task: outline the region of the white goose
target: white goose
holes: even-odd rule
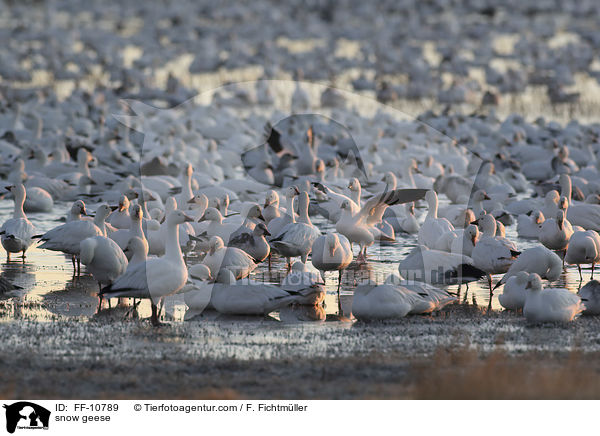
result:
[[[287,206],[285,210],[285,214],[279,207],[280,216],[272,218],[268,223],[267,229],[272,235],[276,235],[280,234],[284,227],[289,224],[295,220],[294,199],[300,192],[296,186],[291,186],[286,189],[286,198]]]
[[[84,239],[80,244],[80,259],[82,264],[86,265],[89,271],[97,282],[101,291],[103,285],[108,285],[124,273],[128,265],[128,261],[123,251],[113,240],[103,236],[95,236],[95,237]]]
[[[209,250],[202,263],[209,268],[212,276],[216,277],[218,272],[222,269],[227,269],[233,272],[236,279],[247,277],[257,266],[251,256],[241,249],[234,247],[225,247],[222,239],[218,236],[212,236],[209,242]]]
[[[579,290],[578,295],[584,303],[585,309],[583,312],[584,315],[600,315],[600,283],[596,280],[591,280]]]
[[[291,266],[290,258],[300,256],[302,263],[306,263],[307,258],[312,249],[313,242],[321,235],[320,231],[313,225],[308,215],[309,198],[307,192],[301,192],[299,196],[299,206],[298,210],[299,214],[298,222],[296,222],[292,216],[292,222],[287,225],[275,236],[268,242],[283,256],[287,258],[288,266]]]
[[[524,250],[511,265],[507,272],[499,282],[495,285],[494,290],[508,281],[507,280],[522,271],[529,273],[536,273],[546,280],[553,281],[558,279],[563,269],[561,259],[554,252],[541,245]]]
[[[523,309],[524,314],[528,323],[535,324],[549,322],[569,322],[578,317],[585,308],[585,306],[578,295],[572,293],[566,289],[558,288],[542,288],[542,281],[538,274],[532,273],[529,277],[526,287],[528,292]]]
[[[516,311],[522,309],[525,303],[527,295],[526,287],[530,275],[525,271],[519,271],[516,275],[512,275],[507,281],[503,289],[503,293],[498,296],[499,303],[506,309]]]
[[[136,204],[131,207],[131,213],[129,216],[129,229],[120,229],[110,234],[109,237],[116,242],[119,247],[124,250],[132,237],[137,237],[143,240],[148,245],[142,226],[143,215],[142,208],[139,204]]]
[[[35,228],[28,219],[23,209],[23,205],[26,197],[26,191],[24,185],[21,184],[13,186],[8,186],[6,189],[14,195],[14,206],[13,217],[4,222],[0,230],[0,240],[7,253],[7,260],[10,261],[10,254],[21,252],[24,259],[25,253],[34,242]]]
[[[119,200],[118,207],[113,213],[109,216],[108,221],[111,225],[118,229],[129,229],[131,224],[129,208],[130,208],[130,201],[126,195],[122,195]]]
[[[596,263],[600,262],[600,236],[595,230],[588,230],[586,231],[577,231],[573,233],[569,240],[565,258],[565,262],[569,264],[576,264],[579,272],[580,280],[582,280],[581,264],[592,264],[592,272],[591,277],[593,280],[594,267]]]
[[[544,221],[540,229],[539,240],[543,245],[552,250],[566,252],[570,238],[573,233],[573,229],[569,221],[565,217],[565,212],[559,209],[556,215],[556,218],[551,218]]]
[[[426,193],[425,198],[428,204],[428,213],[418,233],[418,238],[419,244],[427,246],[429,248],[435,248],[439,238],[446,233],[454,230],[454,226],[445,218],[438,218],[437,214],[438,206],[438,198],[435,191],[430,190]]]
[[[544,214],[539,210],[534,210],[530,215],[522,214],[517,217],[517,235],[522,238],[539,239],[540,229],[545,220]]]
[[[168,230],[165,255],[158,258],[152,258],[136,264],[130,268],[110,285],[102,290],[99,296],[109,298],[123,297],[140,298],[150,298],[152,311],[151,321],[154,326],[160,325],[156,303],[163,297],[177,292],[185,286],[188,277],[188,273],[179,244],[178,225],[193,220],[178,209],[169,214],[166,220]]]
[[[341,280],[343,272],[348,266],[352,262],[353,256],[351,244],[344,235],[336,233],[329,232],[325,235],[320,236],[313,242],[311,261],[314,267],[318,269],[324,282],[325,282],[325,271],[339,271],[338,278],[338,293],[341,285]]]
[[[308,288],[304,293],[290,292],[273,285],[245,279],[237,282],[232,272],[227,269],[223,269],[218,272],[216,281],[212,288],[211,305],[219,312],[224,314],[239,315],[266,315],[281,308],[305,298],[307,298],[307,294],[315,292],[312,288]],[[317,292],[323,292],[319,288]]]
[[[495,274],[506,273],[515,259],[519,254],[516,245],[511,241],[503,237],[496,237],[496,221],[492,215],[486,213],[481,220],[482,234],[472,252],[472,257],[474,261],[474,265],[487,273],[490,292],[490,304],[491,302],[491,296],[493,291],[491,275]]]
[[[252,230],[241,232],[234,236],[229,241],[228,246],[238,248],[244,251],[250,255],[256,263],[260,263],[270,255],[270,246],[265,237],[266,236],[271,236],[267,229],[266,225],[260,221]]]

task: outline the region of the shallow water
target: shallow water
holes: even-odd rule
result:
[[[72,319],[86,321],[95,316],[98,304],[96,283],[88,272],[83,269],[80,277],[74,277],[70,258],[59,253],[33,247],[28,251],[26,260],[15,257],[8,263],[5,258],[1,266],[3,277],[24,289],[2,296],[0,302],[0,321],[25,320],[50,321]],[[416,236],[399,234],[396,242],[370,248],[368,262],[362,265],[353,262],[348,270],[353,274],[343,274],[340,294],[341,302],[337,299],[337,272],[327,272],[325,306],[321,308],[305,308],[287,309],[281,313],[272,313],[272,320],[285,323],[337,321],[342,314],[344,319],[351,318],[352,295],[356,284],[351,280],[367,273],[379,281],[383,281],[388,274],[396,272],[399,261],[416,246]],[[60,224],[59,219],[66,214],[70,204],[56,203],[53,213],[28,215],[40,233]],[[591,274],[591,268],[583,268],[583,281],[580,285],[577,267],[569,265],[555,284],[576,293],[581,284],[587,283]],[[266,262],[260,264],[250,277],[275,284],[285,267],[284,259],[274,257],[270,274]],[[174,322],[184,322],[187,308],[180,294],[165,300],[165,319]],[[489,291],[485,280],[470,284],[466,303],[487,307],[489,302]],[[516,224],[507,228],[507,237],[517,242],[518,248],[522,250],[537,244],[536,241],[521,239],[516,236]],[[0,201],[0,223],[12,215],[12,200],[4,199]],[[143,301],[138,309],[138,316],[144,318],[150,315],[149,302]],[[320,218],[313,216],[313,221],[324,231],[333,227]],[[502,309],[495,294],[492,299],[492,309]],[[213,319],[216,314],[203,314],[203,319]],[[465,287],[462,288],[461,303],[465,303]],[[94,211],[97,205],[89,204],[88,211]],[[117,306],[117,299],[112,299],[111,306]],[[123,307],[122,314],[124,318],[128,309]],[[192,255],[190,263],[199,261]],[[496,275],[494,283],[503,276]],[[456,292],[456,285],[449,289]],[[418,213],[424,213],[422,208]],[[337,323],[342,326],[347,323]]]

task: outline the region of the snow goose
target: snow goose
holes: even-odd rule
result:
[[[282,213],[279,206],[280,200],[279,196],[277,192],[273,190],[269,190],[266,195],[262,213],[264,217],[267,224],[272,220],[280,217]]]
[[[592,230],[585,231],[577,231],[572,234],[569,241],[565,257],[565,262],[569,264],[576,264],[578,268],[580,278],[580,282],[582,279],[581,264],[591,264],[592,268],[591,278],[593,279],[594,267],[600,260],[600,237],[596,231]]]
[[[414,234],[418,233],[420,227],[417,219],[415,215],[415,208],[414,203],[409,203],[404,206],[405,210],[405,214],[396,216],[395,211],[397,209],[392,210],[392,207],[388,208],[384,214],[383,220],[390,225],[396,233],[403,232],[403,233]]]
[[[478,241],[480,234],[478,227],[475,225],[471,224],[457,237],[452,240],[449,251],[456,254],[460,254],[465,255],[471,257],[474,248]]]
[[[127,268],[129,268],[139,263],[146,261],[148,254],[148,245],[146,240],[136,236],[132,236],[128,242],[127,245],[123,251],[126,256],[129,260]]]
[[[508,310],[516,311],[522,309],[525,303],[527,293],[526,288],[529,277],[529,273],[525,271],[519,271],[516,275],[512,275],[506,282],[502,294],[498,295],[498,299],[501,306]]]
[[[318,182],[313,183],[313,188],[318,198],[311,203],[311,207],[318,213],[335,224],[341,218],[341,211],[340,206],[344,201],[348,201],[353,211],[357,211],[360,210],[360,203],[356,203],[353,199],[345,195],[336,192],[322,183]],[[323,194],[326,199],[319,199]]]
[[[565,212],[559,209],[555,216],[557,218],[552,218],[545,220],[540,228],[539,240],[543,245],[552,250],[557,251],[561,251],[565,253],[568,246],[569,240],[574,231],[569,221],[565,219]]]
[[[217,277],[212,289],[211,304],[217,311],[224,314],[239,315],[266,315],[307,297],[301,292],[287,291],[277,286],[265,283],[245,279],[236,281],[235,277],[232,272],[227,269],[223,269],[218,272]],[[307,294],[315,292],[314,288],[309,288],[303,292]],[[320,288],[317,292],[321,292]]]
[[[536,273],[546,280],[553,281],[558,279],[563,269],[561,259],[554,252],[541,245],[524,250],[511,265],[507,272],[499,282],[495,285],[494,289],[498,288],[510,278],[522,271],[530,273]]]
[[[281,215],[279,217],[275,217],[269,222],[267,227],[269,232],[273,235],[278,235],[282,230],[285,226],[289,224],[295,220],[294,198],[301,193],[296,186],[289,186],[286,190],[285,198],[286,197],[287,206],[284,214],[280,207],[279,212],[280,210]]]
[[[517,232],[518,236],[522,238],[533,239],[538,239],[540,231],[541,226],[545,220],[543,213],[539,210],[535,210],[529,215],[524,214],[517,217]]]
[[[468,283],[479,279],[486,276],[486,272],[474,266],[473,259],[467,256],[430,249],[424,246],[417,246],[399,263],[398,270],[401,275],[411,281],[420,281],[434,285],[448,285]]]
[[[120,200],[119,198],[118,208],[109,216],[108,221],[111,225],[118,229],[129,229],[131,225],[130,213],[129,211],[130,205],[130,201],[126,195],[121,195]]]
[[[252,230],[248,229],[244,231],[232,236],[228,243],[228,247],[236,247],[248,253],[253,259],[255,263],[260,263],[270,255],[270,246],[265,237],[266,236],[271,236],[265,224],[260,221]]]
[[[538,274],[532,273],[529,277],[526,287],[528,291],[525,303],[523,308],[523,312],[528,323],[535,324],[549,322],[569,322],[578,317],[585,308],[585,306],[578,295],[572,293],[566,289],[558,288],[542,288],[542,281]]]
[[[596,280],[591,280],[579,290],[578,295],[584,303],[585,309],[583,312],[584,315],[600,315],[600,283]]]
[[[229,240],[232,233],[239,229],[239,223],[226,223],[221,212],[217,209],[213,207],[208,207],[205,211],[203,215],[198,221],[199,223],[208,222],[208,225],[204,228],[197,228],[203,233],[199,233],[198,236],[208,236],[206,237],[218,236],[224,240]]]
[[[288,266],[291,266],[290,258],[300,256],[302,263],[306,263],[307,258],[312,249],[313,242],[321,235],[320,231],[314,226],[313,226],[308,214],[309,198],[307,192],[301,192],[299,196],[299,206],[298,210],[299,214],[298,222],[293,221],[282,229],[280,233],[273,237],[269,242],[281,255],[287,258]]]
[[[136,204],[131,207],[131,213],[129,219],[129,229],[119,229],[109,235],[110,238],[115,241],[120,248],[124,250],[131,238],[135,236],[140,238],[148,244],[142,225],[143,216],[142,207],[138,204]]]
[[[248,276],[256,267],[256,265],[251,256],[241,249],[234,247],[225,247],[222,239],[218,236],[211,236],[209,243],[209,250],[202,263],[209,268],[214,278],[221,269],[228,269],[234,273],[236,279]]]
[[[435,191],[430,190],[425,194],[425,198],[428,204],[428,213],[418,233],[418,238],[419,244],[424,245],[430,248],[435,248],[438,240],[443,234],[454,230],[454,226],[445,218],[438,218],[437,214],[438,206],[438,198]]]
[[[101,291],[103,285],[108,285],[124,273],[128,265],[128,261],[123,251],[113,240],[103,236],[98,236],[85,239],[80,243],[80,260],[87,268],[97,282]]]
[[[503,237],[496,237],[496,221],[492,215],[486,213],[481,220],[482,234],[472,252],[472,257],[474,261],[474,265],[487,273],[490,295],[490,304],[493,291],[491,275],[495,274],[506,273],[515,259],[519,254],[516,245],[511,241]]]
[[[360,320],[385,320],[403,318],[412,311],[414,306],[424,304],[424,299],[419,294],[404,287],[390,283],[386,283],[379,285],[372,282],[358,286],[355,290],[352,303],[352,313],[354,317]]]
[[[38,248],[47,249],[53,251],[59,251],[71,255],[74,268],[74,272],[80,273],[80,261],[79,257],[81,240],[97,236],[105,236],[104,231],[96,224],[96,220],[103,221],[104,219],[100,214],[93,221],[85,220],[73,220],[52,229],[44,234],[40,239],[44,243]],[[77,259],[77,268],[75,271],[75,262]]]
[[[566,217],[572,225],[577,225],[582,227],[587,230],[591,230],[600,231],[600,205],[590,204],[572,204],[572,184],[570,176],[566,174],[562,174],[559,179],[559,182],[561,186],[561,194],[567,198],[568,202],[568,208]]]
[[[139,298],[150,298],[152,311],[151,321],[154,326],[160,325],[156,303],[163,297],[177,292],[185,286],[188,276],[188,271],[183,259],[178,236],[178,225],[193,220],[178,209],[168,215],[166,221],[168,230],[165,255],[158,258],[152,258],[134,265],[107,287],[103,288],[99,295],[102,300],[103,297],[110,298],[124,297]]]
[[[25,252],[34,242],[35,227],[28,219],[23,209],[23,205],[26,198],[26,188],[21,184],[8,187],[6,189],[13,194],[14,206],[13,217],[4,222],[0,230],[0,240],[7,253],[7,260],[10,261],[10,254],[21,252],[24,259],[25,257]]]
[[[329,232],[325,235],[320,236],[313,242],[311,261],[314,267],[318,269],[324,282],[325,282],[325,271],[339,271],[338,278],[338,293],[341,285],[342,273],[348,266],[352,262],[353,256],[351,245],[347,238],[343,235],[337,233]]]
[[[398,285],[406,288],[411,291],[415,292],[423,299],[414,304],[409,314],[425,314],[440,310],[447,305],[457,301],[457,297],[447,291],[426,283],[418,281],[412,281],[406,280],[400,275],[392,273],[386,280],[386,283]]]
[[[307,266],[300,261],[295,261],[289,272],[281,282],[280,287],[288,292],[306,296],[299,299],[294,303],[301,305],[317,305],[323,302],[325,298],[325,288],[320,276],[317,272],[308,270]]]

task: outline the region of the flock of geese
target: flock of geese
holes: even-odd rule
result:
[[[490,299],[503,288],[498,300],[505,309],[522,313],[529,323],[571,321],[581,313],[600,314],[600,284],[592,280],[576,294],[562,288],[544,287],[542,280],[554,283],[567,265],[586,266],[593,268],[600,260],[600,175],[596,156],[600,134],[596,126],[560,125],[540,119],[531,124],[516,115],[501,121],[492,116],[424,113],[417,121],[398,121],[381,112],[369,118],[341,108],[334,114],[344,124],[319,115],[292,115],[271,126],[263,115],[236,116],[225,103],[234,101],[239,90],[232,85],[228,101],[221,92],[218,105],[185,107],[185,112],[135,106],[132,111],[145,116],[129,117],[126,127],[101,118],[100,132],[85,114],[98,109],[88,95],[79,110],[68,115],[70,141],[44,140],[55,128],[51,114],[34,105],[24,105],[16,118],[0,120],[2,171],[7,182],[5,201],[14,201],[14,213],[0,228],[1,241],[9,261],[34,246],[68,255],[78,276],[83,265],[98,283],[99,311],[116,298],[136,305],[142,298],[151,300],[153,324],[160,325],[160,300],[182,292],[187,305],[198,312],[208,309],[227,314],[265,315],[288,305],[322,305],[327,275],[336,273],[339,295],[343,274],[351,264],[366,264],[376,249],[415,234],[418,243],[398,264],[398,272],[380,280],[357,281],[351,310],[355,318],[367,320],[395,318],[438,311],[458,298],[448,287],[483,280],[489,288]],[[26,215],[51,213],[57,201],[72,204],[63,223],[45,232],[38,231]],[[254,270],[264,261],[270,269],[274,257],[285,259],[285,272],[278,284],[255,281]],[[519,237],[538,241],[523,251],[505,232],[512,225]],[[25,118],[37,119],[37,135],[23,134]],[[253,133],[267,124],[266,141],[257,147]],[[311,100],[299,83],[291,98]],[[145,133],[142,144],[131,128]],[[269,92],[262,81],[255,92]]]

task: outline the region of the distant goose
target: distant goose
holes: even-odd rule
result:
[[[515,275],[511,276],[506,282],[502,294],[498,295],[498,299],[501,306],[508,310],[512,310],[514,311],[522,309],[525,303],[527,294],[526,288],[529,277],[529,273],[525,271],[520,271]]]
[[[302,305],[317,305],[322,303],[325,298],[325,289],[324,284],[321,280],[318,273],[313,271],[309,271],[305,264],[299,261],[294,262],[288,275],[285,276],[280,285],[283,290],[305,296],[304,298],[300,298],[294,303]]]
[[[129,229],[131,224],[130,221],[130,215],[129,210],[130,206],[130,202],[127,196],[123,195],[119,198],[118,208],[109,216],[108,221],[111,225],[118,229]]]
[[[152,324],[156,326],[160,325],[157,308],[157,303],[162,297],[176,293],[186,285],[188,274],[179,243],[178,232],[178,225],[192,220],[181,211],[176,210],[170,213],[166,220],[168,231],[165,256],[157,258],[152,258],[134,265],[118,278],[109,286],[104,288],[99,295],[102,300],[103,297],[110,298],[124,297],[137,298],[149,298],[151,302],[152,313],[151,320]]]
[[[272,235],[276,235],[280,234],[283,228],[294,220],[295,222],[294,198],[300,194],[300,192],[296,186],[291,186],[286,189],[286,198],[287,206],[285,210],[285,214],[279,207],[280,216],[274,217],[269,221],[267,226],[268,230]]]
[[[600,283],[596,280],[591,280],[585,285],[580,289],[577,295],[581,298],[585,306],[585,310],[583,312],[584,315],[600,315]]]
[[[532,273],[529,277],[526,287],[528,292],[523,310],[525,316],[528,323],[535,324],[549,322],[569,322],[578,317],[585,308],[584,304],[579,296],[565,289],[559,288],[542,288],[542,282],[539,275]]]
[[[22,257],[25,258],[25,252],[34,243],[35,228],[24,213],[23,206],[26,196],[26,191],[24,185],[20,184],[19,185],[9,186],[6,189],[14,195],[14,204],[13,217],[4,222],[0,230],[0,240],[7,253],[7,260],[10,261],[10,253],[22,253]]]
[[[555,218],[551,218],[544,221],[540,229],[539,239],[542,244],[548,248],[555,251],[561,251],[566,253],[570,238],[573,233],[573,229],[569,221],[565,219],[565,214],[563,210],[558,210]]]
[[[440,310],[447,305],[457,301],[457,297],[445,290],[436,287],[425,282],[405,280],[401,275],[392,274],[386,279],[386,283],[390,283],[404,287],[418,294],[424,299],[414,304],[409,314],[425,314]]]

